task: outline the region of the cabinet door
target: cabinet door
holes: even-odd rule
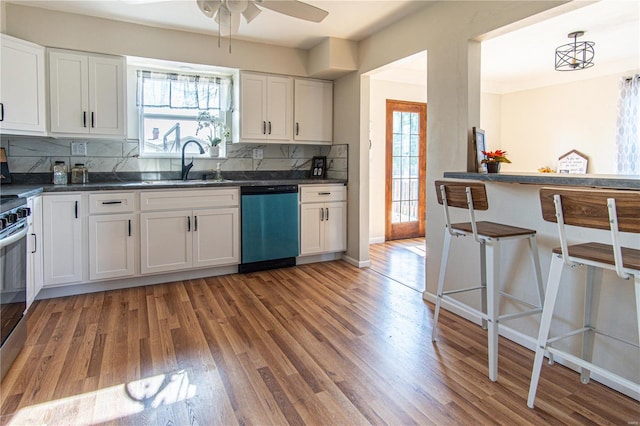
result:
[[[51,132],[72,133],[89,133],[89,129],[88,80],[88,57],[85,55],[59,51],[49,51],[50,110]]]
[[[193,225],[191,215],[191,210],[180,211],[145,213],[140,214],[141,258],[141,274],[174,271],[189,268],[192,264],[192,245]]]
[[[266,137],[266,132],[267,118],[266,114],[267,106],[267,78],[263,75],[249,74],[241,73],[240,100],[241,116],[240,125],[241,139],[253,139],[264,140]]]
[[[325,210],[324,233],[325,237],[324,242],[324,251],[329,252],[343,251],[346,250],[346,202],[339,202],[335,203],[328,203],[324,205]]]
[[[46,134],[45,99],[45,92],[44,48],[31,43],[0,34],[0,123],[0,128],[4,134]]]
[[[313,80],[295,79],[294,92],[295,96],[294,101],[294,140],[304,142],[315,142],[332,143],[333,84],[333,83]]]
[[[131,214],[112,214],[108,215],[89,216],[89,279],[98,280],[130,276],[134,275],[135,271],[134,236],[136,232],[135,216]]]
[[[44,267],[44,286],[63,284],[82,281],[82,261],[83,257],[81,215],[81,195],[71,194],[43,196],[43,245]]]
[[[111,58],[100,56],[88,56],[89,112],[88,119],[91,133],[114,135],[125,135],[124,114],[125,105],[124,98],[125,91],[124,86],[124,70],[125,64],[123,58]]]
[[[239,212],[239,208],[220,208],[222,209],[197,210],[193,212],[194,226],[193,232],[194,252],[193,267],[214,266],[236,264],[240,263],[240,253]]]
[[[323,204],[302,204],[300,208],[300,255],[304,255],[320,253],[324,252],[324,215]]]
[[[28,220],[27,251],[27,308],[29,307],[43,286],[42,241],[42,197],[33,197],[28,199],[28,207],[32,210]]]
[[[276,77],[270,76],[267,80],[268,87],[267,90],[267,140],[289,141],[292,139],[293,109],[293,101],[292,80],[288,77]]]

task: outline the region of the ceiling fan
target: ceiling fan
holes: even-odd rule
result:
[[[313,22],[321,22],[329,13],[324,10],[298,0],[196,0],[198,6],[205,16],[213,18],[219,26],[219,34],[224,36],[236,34],[240,25],[240,16],[243,16],[248,24],[257,16],[261,13],[261,7],[289,16]]]

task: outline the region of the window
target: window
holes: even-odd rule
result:
[[[231,107],[232,79],[227,76],[210,76],[155,72],[144,70],[137,70],[137,104],[139,108],[140,126],[140,155],[145,156],[159,156],[174,157],[181,154],[182,147],[191,140],[195,140],[205,148],[213,143],[219,143],[221,157],[226,155],[226,141],[230,137],[227,119]],[[196,144],[188,144],[185,153],[198,155],[199,151]]]

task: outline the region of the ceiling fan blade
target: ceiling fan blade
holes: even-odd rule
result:
[[[253,1],[250,1],[247,6],[247,7],[242,13],[247,23],[249,23],[256,17],[261,13],[261,10],[257,7]]]
[[[219,8],[218,12],[215,17],[215,21],[219,26],[219,31],[221,36],[227,36],[236,34],[238,32],[240,24],[240,13],[232,13],[224,6]]]
[[[268,9],[293,17],[313,22],[321,22],[328,14],[328,12],[324,10],[303,2],[295,0],[256,0],[260,5]]]
[[[218,10],[222,4],[220,0],[197,0],[197,4],[200,9],[203,13],[203,14],[211,19]]]

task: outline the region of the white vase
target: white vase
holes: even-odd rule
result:
[[[208,148],[208,152],[210,157],[218,157],[219,155],[219,146],[209,146]]]

